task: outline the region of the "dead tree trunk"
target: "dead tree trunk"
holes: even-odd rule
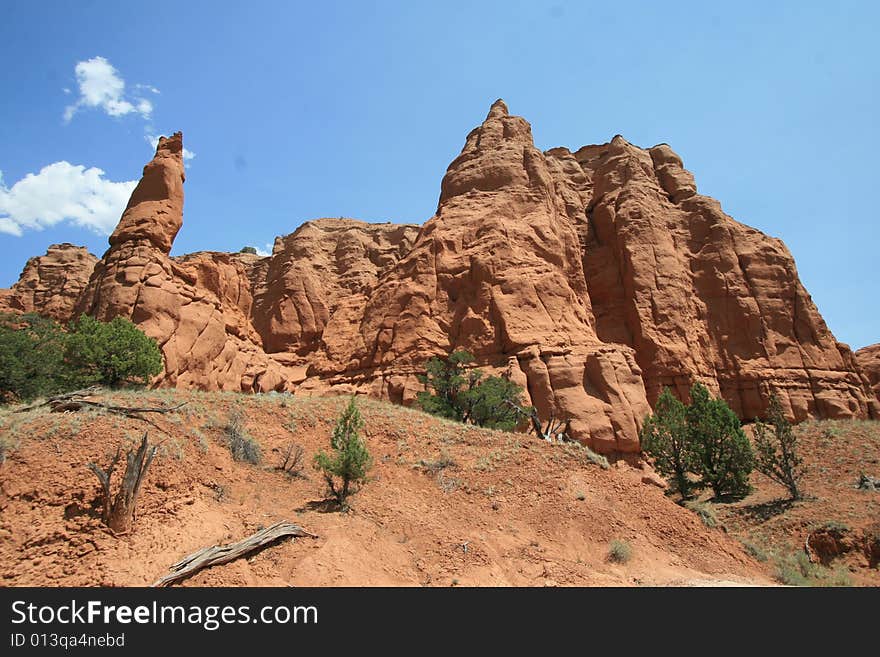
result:
[[[121,455],[121,448],[117,448],[116,453],[107,468],[103,469],[93,463],[88,464],[89,469],[97,476],[102,488],[102,520],[113,532],[121,534],[129,531],[134,521],[136,504],[143,480],[157,450],[157,446],[150,446],[146,431],[137,450],[129,449],[126,454],[126,468],[119,489],[114,498],[111,492],[111,481],[113,473]]]

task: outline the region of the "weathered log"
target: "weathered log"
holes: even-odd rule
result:
[[[85,406],[100,408],[113,413],[129,416],[144,413],[154,413],[163,414],[178,410],[188,402],[183,402],[175,406],[167,407],[134,407],[118,406],[84,398],[102,392],[100,387],[91,387],[54,396],[42,402],[16,410],[17,414],[48,405],[52,407],[53,412],[75,411]]]
[[[216,545],[204,548],[186,557],[169,568],[171,573],[157,580],[152,586],[157,587],[168,586],[191,576],[203,569],[216,565],[224,564],[259,550],[285,537],[304,537],[317,538],[317,536],[305,530],[299,526],[286,521],[281,521],[269,527],[263,529],[236,543],[224,546]]]

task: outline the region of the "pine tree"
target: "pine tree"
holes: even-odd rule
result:
[[[331,436],[331,451],[329,455],[322,451],[314,456],[314,467],[322,472],[330,493],[344,512],[349,509],[348,498],[359,490],[367,480],[367,473],[372,465],[372,459],[363,440],[358,435],[365,424],[353,396],[348,405],[338,419]]]

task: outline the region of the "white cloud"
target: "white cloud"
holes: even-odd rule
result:
[[[274,246],[272,243],[267,243],[263,246],[266,248],[262,249],[256,246],[256,251],[258,256],[265,257],[272,255],[272,253]]]
[[[159,135],[147,134],[144,139],[149,143],[153,150],[154,150],[158,147]],[[186,163],[196,157],[196,153],[192,152],[185,147],[184,146],[182,154],[185,166],[189,166]]]
[[[109,235],[116,225],[138,181],[114,182],[106,179],[102,170],[95,167],[90,168],[61,161],[46,166],[37,174],[30,173],[7,189],[0,176],[0,232],[21,236],[24,230],[41,230],[64,221],[86,228],[103,235]]]
[[[151,102],[138,96],[126,98],[125,91],[125,82],[116,69],[103,57],[98,56],[91,59],[79,62],[75,65],[75,72],[80,94],[78,100],[73,104],[66,107],[64,113],[64,121],[69,122],[80,108],[99,108],[109,115],[115,117],[136,113],[148,120],[154,107]],[[159,93],[155,88],[149,87],[152,92]]]

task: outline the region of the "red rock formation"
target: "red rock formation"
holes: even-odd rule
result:
[[[200,252],[177,260],[168,256],[174,238],[182,223],[184,169],[182,159],[182,135],[178,133],[170,138],[161,138],[154,159],[144,168],[144,176],[136,188],[117,228],[109,239],[111,247],[96,267],[89,283],[80,298],[77,309],[105,321],[117,316],[128,317],[150,336],[156,339],[163,351],[165,368],[158,383],[185,387],[253,391],[284,389],[287,385],[280,366],[263,352],[259,336],[252,328],[249,319],[252,300],[245,266],[232,255]]]
[[[506,371],[526,387],[539,412],[571,415],[574,435],[606,451],[637,451],[637,426],[649,410],[633,350],[623,345],[604,344],[596,337],[581,261],[581,244],[549,171],[544,155],[534,147],[528,122],[519,117],[510,117],[503,102],[494,103],[484,124],[471,133],[460,156],[451,164],[442,183],[438,213],[423,226],[410,252],[383,276],[368,300],[358,335],[337,336],[325,330],[321,340],[336,349],[324,349],[312,371],[332,380],[346,370],[373,392],[407,403],[420,387],[415,377],[428,357],[458,348],[470,349],[481,363]]]
[[[692,175],[686,171],[677,155],[665,144],[646,150],[633,146],[617,135],[610,144],[586,147],[573,154],[561,148],[548,153],[558,180],[564,186],[570,214],[581,226],[584,268],[598,333],[601,340],[631,345],[636,351],[649,400],[653,403],[665,385],[685,399],[690,382],[700,379],[722,395],[742,418],[762,417],[770,390],[776,390],[791,418],[866,416],[880,411],[868,394],[848,346],[836,342],[798,278],[793,258],[783,243],[726,216],[716,200],[697,194]]]
[[[684,398],[691,383],[699,379],[723,396],[744,419],[763,415],[770,390],[778,392],[790,417],[880,417],[880,404],[849,348],[835,340],[800,282],[791,255],[781,242],[730,219],[713,199],[698,195],[693,177],[668,145],[641,150],[617,136],[608,144],[542,152],[534,147],[529,124],[497,101],[446,171],[436,214],[422,226],[365,223],[347,219],[319,219],[276,241],[272,257],[204,252],[171,259],[168,254],[183,219],[182,135],[162,139],[122,217],[75,308],[104,320],[119,315],[129,317],[162,345],[166,369],[157,384],[248,391],[288,390],[303,394],[361,392],[409,404],[421,388],[416,377],[429,357],[464,347],[475,354],[481,367],[506,374],[522,386],[542,415],[569,416],[574,435],[603,453],[637,452],[639,425],[664,385]],[[33,308],[49,307],[34,298]]]
[[[857,362],[866,376],[876,396],[880,399],[880,343],[862,348],[854,353]]]
[[[88,252],[86,248],[66,243],[51,245],[44,256],[33,257],[29,259],[17,283],[8,290],[0,290],[0,312],[29,313],[36,312],[64,323],[72,319],[74,308],[80,294],[86,285],[98,259]]]
[[[357,335],[357,328],[363,317],[366,298],[376,285],[380,273],[390,267],[409,251],[419,227],[415,225],[385,224],[369,224],[349,219],[331,219],[327,218],[305,223],[291,235],[277,239],[267,269],[261,280],[255,280],[254,326],[262,337],[265,350],[270,353],[287,352],[300,356],[302,364],[321,347],[322,336],[333,335],[337,342],[346,342]],[[335,353],[337,345],[332,343],[323,346]]]

